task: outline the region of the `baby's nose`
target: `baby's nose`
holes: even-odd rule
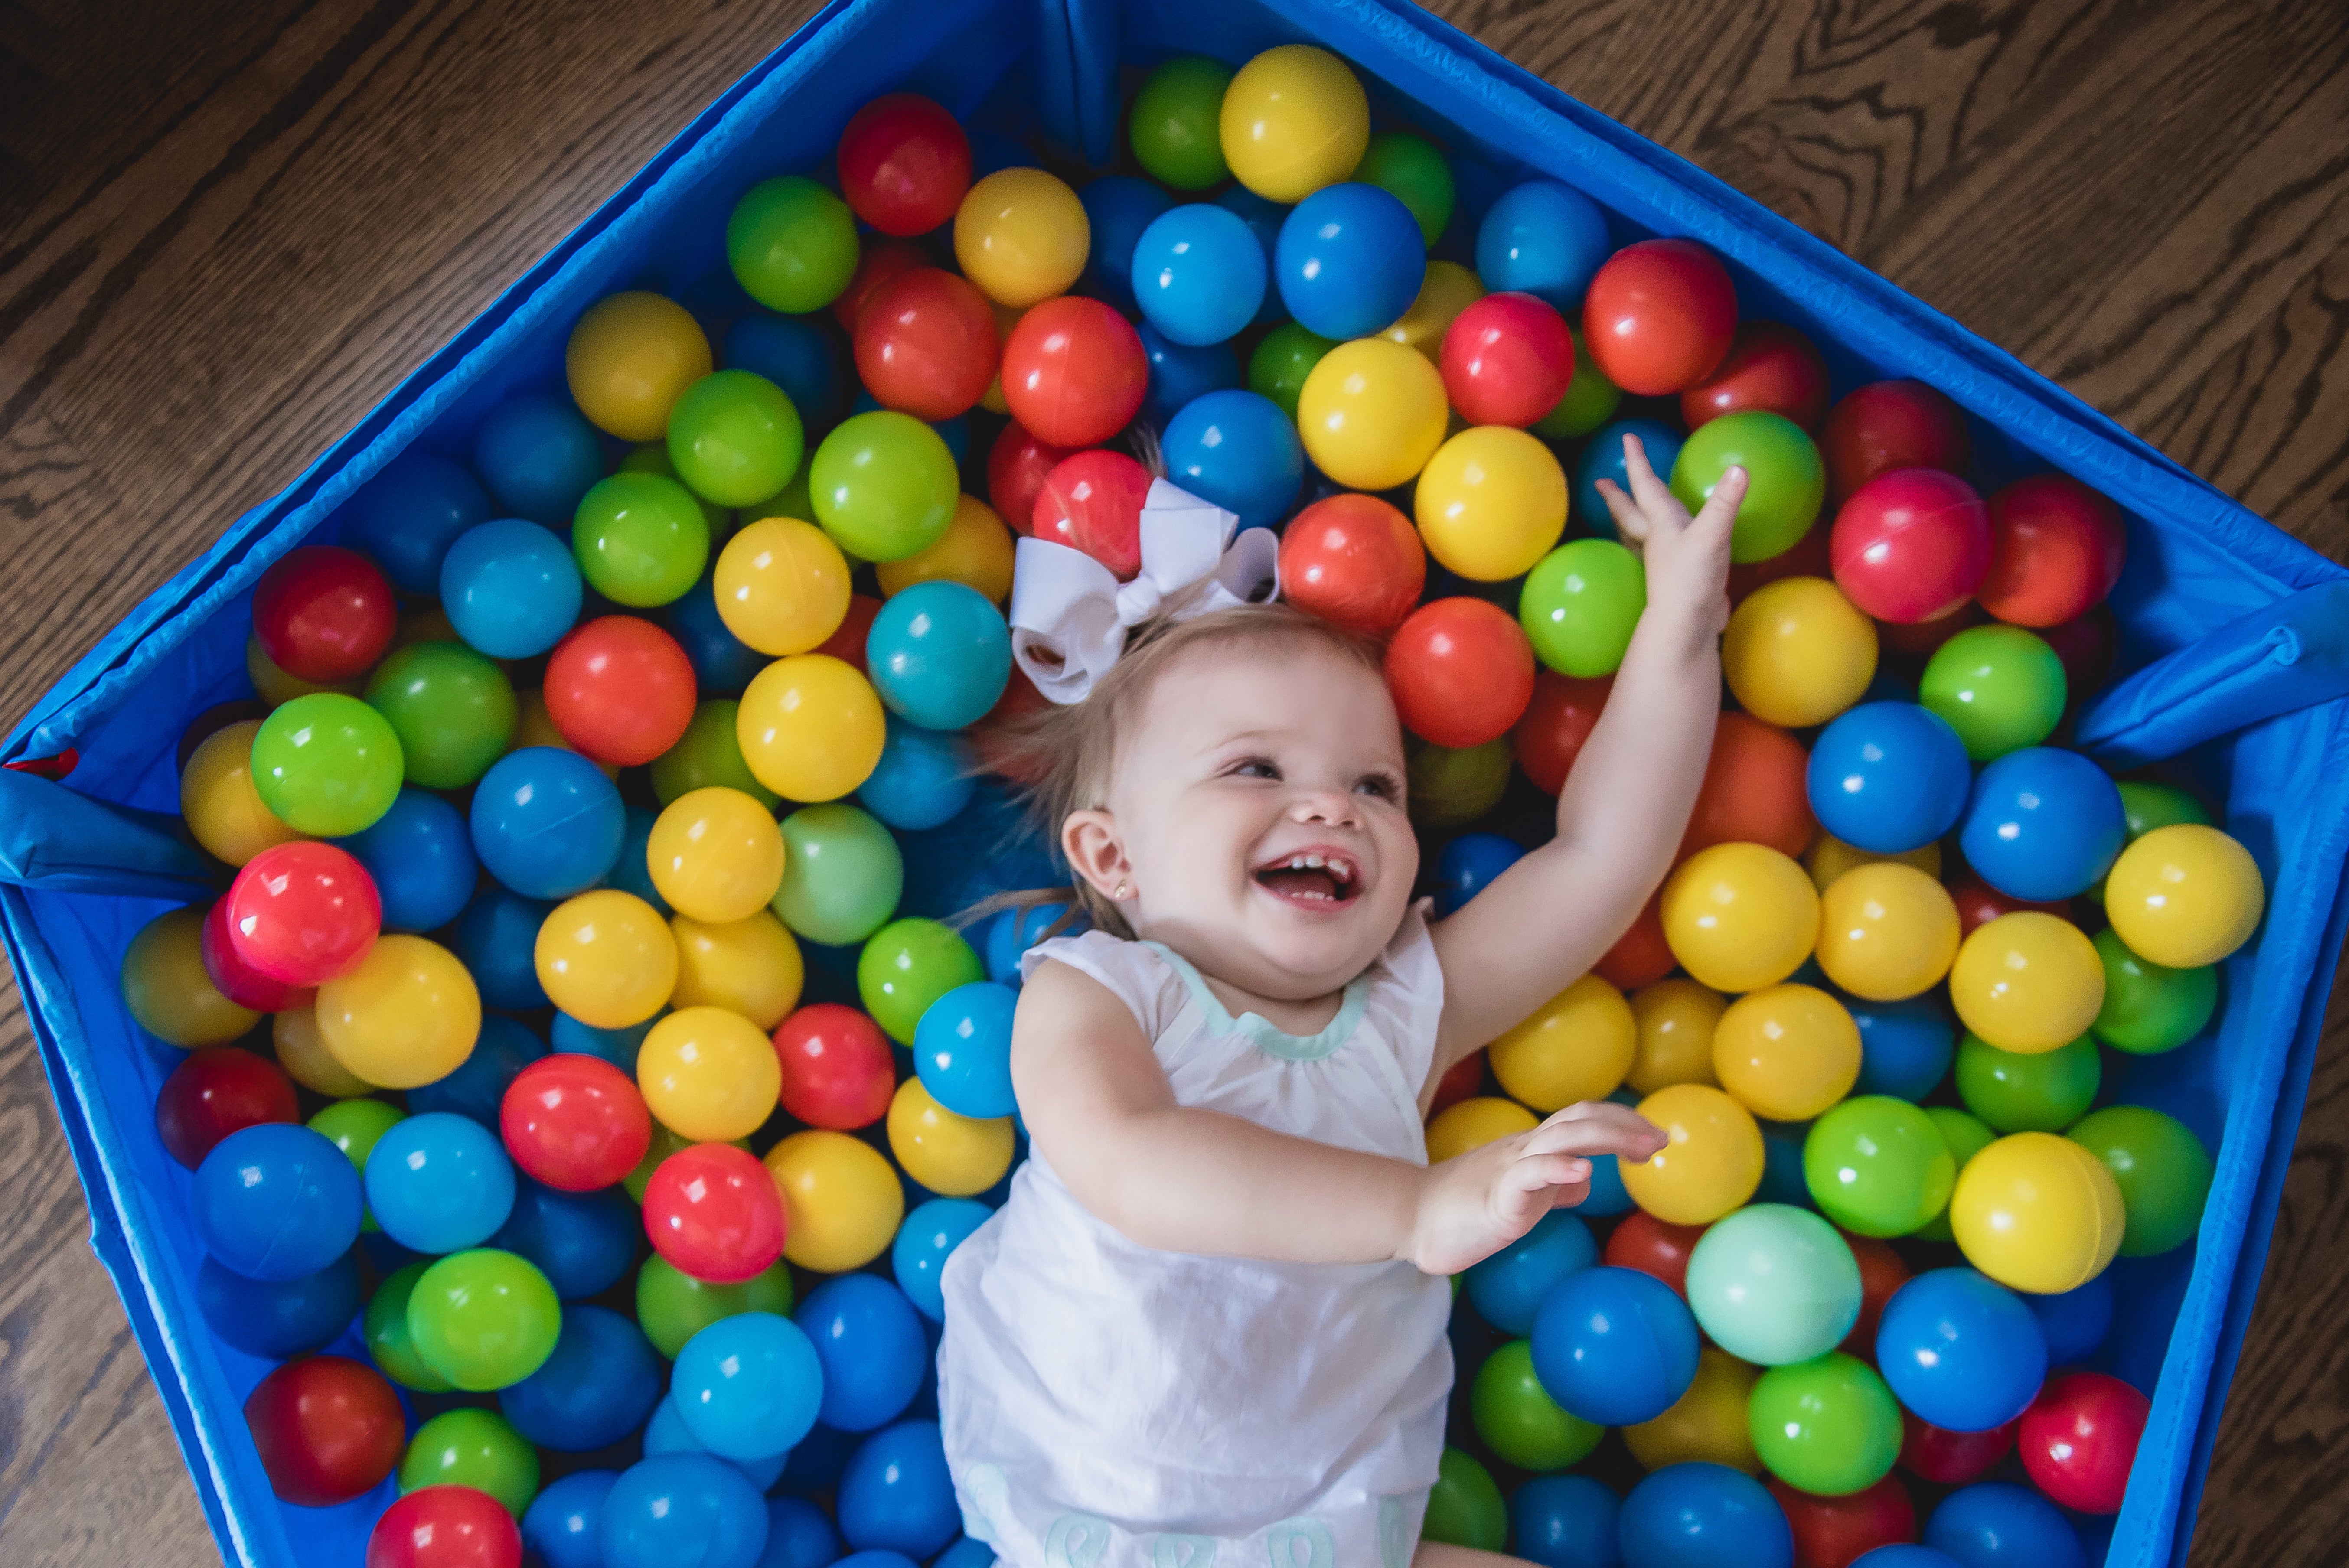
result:
[[[1295,820],[1301,821],[1318,821],[1350,827],[1359,825],[1359,813],[1355,797],[1350,791],[1331,789],[1311,790],[1299,798],[1292,809]]]

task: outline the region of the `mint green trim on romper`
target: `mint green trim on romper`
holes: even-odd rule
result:
[[[1281,1030],[1253,1010],[1235,1018],[1189,961],[1159,942],[1143,942],[1143,945],[1156,953],[1184,981],[1195,1005],[1217,1034],[1243,1033],[1268,1055],[1290,1063],[1322,1060],[1347,1043],[1363,1014],[1370,983],[1370,970],[1350,981],[1342,995],[1340,1007],[1329,1025],[1312,1037],[1299,1037]]]

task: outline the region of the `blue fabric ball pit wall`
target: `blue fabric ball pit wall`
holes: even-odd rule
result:
[[[2111,495],[2129,515],[2130,565],[2115,596],[2126,676],[2081,718],[2081,744],[2117,768],[2164,758],[2223,810],[2270,879],[2269,914],[2256,941],[2227,962],[2225,1009],[2203,1040],[2112,1076],[2104,1097],[2161,1106],[2191,1125],[2217,1152],[2217,1177],[2196,1248],[2116,1265],[2118,1321],[2096,1362],[2153,1394],[2153,1412],[2108,1561],[2127,1565],[2178,1563],[2272,1224],[2344,920],[2349,777],[2349,577],[2022,365],[1670,153],[1632,135],[1399,0],[839,0],[721,97],[626,186],[280,495],[250,511],[80,660],[0,747],[0,763],[78,754],[66,789],[24,772],[0,773],[0,921],[93,1215],[93,1243],[121,1291],[224,1554],[254,1568],[354,1564],[391,1489],[332,1511],[287,1508],[274,1500],[239,1410],[269,1364],[218,1342],[198,1312],[189,1180],[152,1133],[152,1098],[179,1053],[140,1035],[120,1006],[115,971],[130,935],[159,910],[202,894],[208,870],[151,815],[177,806],[172,747],[187,719],[212,704],[250,695],[242,655],[251,585],[266,565],[300,542],[334,542],[354,490],[407,449],[463,457],[485,412],[516,390],[560,386],[564,339],[587,304],[625,286],[671,292],[721,327],[740,301],[719,253],[725,216],[740,191],[768,174],[819,167],[854,108],[886,89],[928,92],[981,130],[1104,162],[1121,133],[1121,95],[1154,59],[1206,46],[1234,64],[1278,41],[1317,40],[1356,64],[1381,125],[1414,125],[1454,153],[1460,211],[1435,253],[1466,261],[1482,210],[1509,185],[1535,174],[1568,181],[1606,208],[1616,243],[1655,232],[1697,237],[1731,263],[1744,312],[1793,322],[1823,348],[1837,395],[1865,379],[1913,375],[1942,389],[1968,412],[1980,475],[1990,486],[2052,464]],[[907,913],[940,913],[999,886],[1034,884],[1039,855],[1014,846],[1000,799],[985,792],[955,823],[907,837]],[[361,1354],[349,1332],[328,1349]]]

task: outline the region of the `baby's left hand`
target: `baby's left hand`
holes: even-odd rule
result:
[[[1734,519],[1749,486],[1747,471],[1735,466],[1726,471],[1693,520],[1671,490],[1654,473],[1640,438],[1628,433],[1623,438],[1630,495],[1608,479],[1597,484],[1623,538],[1642,552],[1650,608],[1688,614],[1707,634],[1718,634],[1727,624],[1726,581]]]

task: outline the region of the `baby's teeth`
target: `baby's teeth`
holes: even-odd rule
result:
[[[1319,855],[1309,855],[1304,857],[1304,865],[1309,869],[1322,869],[1325,863],[1323,857]]]

